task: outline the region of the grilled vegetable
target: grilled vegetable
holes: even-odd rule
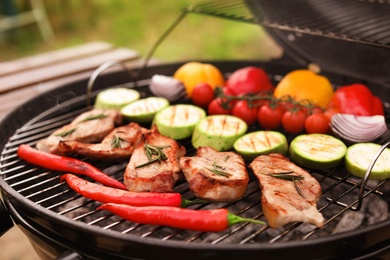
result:
[[[349,114],[335,114],[331,119],[331,127],[334,133],[345,140],[351,142],[371,142],[380,137],[388,130],[386,122],[385,117],[380,115],[372,116],[357,116]]]
[[[381,145],[374,143],[358,143],[348,147],[345,157],[345,166],[348,171],[355,175],[359,177],[364,178],[367,171],[370,165],[381,149]],[[377,180],[381,180],[386,179],[390,177],[390,148],[384,148],[384,149],[376,161],[373,167],[369,176],[369,179]]]
[[[146,192],[132,192],[125,190],[108,187],[96,184],[85,180],[72,174],[65,174],[61,177],[61,181],[66,181],[69,187],[84,197],[104,203],[115,203],[136,206],[160,206],[187,207],[196,204],[204,203],[207,201],[201,200],[195,200],[191,201],[183,198],[180,193],[168,193]]]
[[[333,94],[333,89],[329,79],[321,75],[317,74],[309,70],[301,69],[292,71],[285,75],[276,87],[274,93],[274,97],[280,98],[289,96],[298,102],[307,100],[308,101],[324,108],[326,107],[332,98]]]
[[[361,116],[384,115],[384,111],[382,102],[379,97],[374,96],[367,86],[360,84],[351,84],[353,85],[343,86],[336,90],[328,106],[328,109],[334,110],[339,113],[345,114],[349,114]]]
[[[246,94],[254,94],[265,91],[273,91],[274,87],[269,78],[266,72],[262,68],[251,66],[247,66],[249,67],[244,67],[237,70],[232,73],[229,77],[226,82],[226,88],[230,90],[233,95],[238,96]]]
[[[149,98],[144,98],[131,103],[125,106],[120,110],[121,112],[127,120],[136,122],[141,123],[148,123],[152,122],[154,117],[157,112],[169,106],[169,102],[166,98],[160,97],[147,97]]]
[[[154,95],[165,98],[172,102],[177,100],[180,98],[184,97],[186,95],[186,91],[182,82],[172,77],[161,75],[154,75],[151,79],[149,87],[150,90]]]
[[[184,64],[176,70],[173,76],[175,79],[179,80],[184,84],[188,97],[192,97],[192,94],[194,87],[200,83],[206,83],[210,85],[213,89],[219,86],[223,86],[225,82],[224,83],[224,78],[222,72],[218,68],[211,64],[206,63],[194,62],[189,62]]]
[[[228,150],[232,148],[235,141],[240,137],[245,134],[247,129],[247,125],[244,121],[237,117],[228,115],[213,115],[202,119],[195,127],[192,137],[192,143],[195,148],[202,146],[210,146],[219,151]]]
[[[258,224],[265,224],[263,221],[247,218],[240,217],[231,213],[226,209],[217,209],[203,210],[185,209],[176,207],[160,206],[153,206],[137,207],[120,204],[109,203],[101,205],[96,209],[100,210],[107,210],[129,221],[143,224],[160,225],[182,229],[206,232],[221,232],[233,225],[242,222],[248,222]]]
[[[191,105],[187,104],[180,104],[176,105],[170,106],[158,112],[154,118],[153,122],[157,127],[160,133],[173,139],[177,140],[187,138],[191,136],[193,132],[195,125],[202,119],[206,116],[206,112],[202,109],[196,106]]]
[[[114,109],[119,110],[124,106],[130,103],[139,99],[141,94],[137,91],[133,89],[123,88],[121,88],[117,87],[119,88],[114,88],[108,89],[103,91],[98,94],[94,105],[95,108],[108,109]]]
[[[286,138],[282,133],[274,131],[258,131],[256,132],[249,133],[241,137],[235,141],[233,146],[236,152],[243,156],[245,160],[250,161],[259,155],[274,153],[286,154],[288,150],[288,144]]]
[[[104,185],[120,189],[126,189],[124,184],[110,177],[93,166],[85,162],[72,158],[61,156],[56,155],[44,152],[37,150],[26,144],[23,144],[18,147],[17,154],[21,159],[25,160],[29,163],[45,168],[52,170],[58,171],[69,172],[84,175],[89,177]]]
[[[304,167],[314,169],[328,169],[336,166],[343,159],[347,149],[346,145],[340,140],[330,135],[320,134],[305,134],[297,136],[293,139],[290,145],[289,152],[291,160],[297,164]]]

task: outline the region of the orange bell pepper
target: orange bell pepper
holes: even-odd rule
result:
[[[173,76],[175,79],[179,80],[184,84],[188,97],[192,97],[192,92],[196,85],[202,83],[206,83],[210,85],[213,89],[219,86],[222,87],[224,84],[224,78],[220,70],[212,64],[196,62],[188,62],[183,65],[177,69]]]
[[[295,70],[285,75],[276,87],[273,95],[277,98],[289,97],[298,102],[303,101],[308,101],[323,108],[327,106],[331,99],[333,95],[333,89],[331,84],[329,80],[325,77],[317,74],[312,71],[304,69]]]

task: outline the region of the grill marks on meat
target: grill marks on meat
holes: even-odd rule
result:
[[[195,156],[189,157],[184,157],[180,158],[180,165],[182,170],[191,190],[197,197],[211,201],[218,202],[230,202],[238,200],[245,194],[249,180],[248,174],[244,160],[241,156],[233,152],[220,152],[210,147],[199,147]]]
[[[146,192],[173,192],[173,189],[176,183],[182,176],[181,170],[179,164],[179,158],[185,155],[186,151],[185,147],[181,145],[175,140],[165,136],[161,135],[155,126],[152,126],[151,130],[147,133],[146,133],[141,141],[136,147],[125,170],[124,177],[124,183],[129,191]],[[153,162],[141,167],[136,167],[151,161],[147,154],[145,144],[156,147],[164,147],[160,149],[166,155],[166,160],[161,160]]]
[[[324,219],[321,213],[317,210],[316,203],[322,194],[322,190],[318,181],[307,172],[293,163],[287,158],[279,154],[257,156],[249,166],[259,180],[262,192],[261,199],[263,212],[271,228],[277,228],[291,222],[305,222],[313,224],[318,227],[322,227],[324,223]],[[281,173],[282,172],[293,172],[294,175],[301,175],[305,179],[295,182],[302,194],[301,196],[294,185],[294,182],[270,176],[269,174]]]
[[[65,155],[72,155],[76,154],[87,158],[105,161],[121,161],[130,158],[136,146],[142,138],[143,134],[147,133],[150,129],[143,128],[138,124],[134,122],[121,126],[111,131],[111,133],[106,136],[101,143],[95,144],[89,144],[77,141],[60,141],[58,147],[58,153]]]
[[[122,115],[117,111],[111,110],[94,109],[81,114],[77,117],[69,124],[63,126],[55,131],[47,138],[37,142],[37,149],[43,151],[51,153],[58,154],[58,145],[60,141],[70,140],[88,143],[100,142],[114,129],[116,125],[120,125],[122,122]]]

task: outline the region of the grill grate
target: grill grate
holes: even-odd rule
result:
[[[332,234],[341,216],[350,210],[358,201],[360,179],[356,179],[340,167],[330,172],[312,171],[312,175],[320,182],[323,190],[323,195],[317,206],[327,220],[324,227],[320,229],[307,224],[293,223],[280,229],[271,229],[266,226],[261,226],[245,223],[236,225],[221,233],[203,233],[158,226],[142,225],[126,221],[114,215],[104,211],[95,211],[99,203],[84,198],[77,194],[64,183],[60,183],[60,177],[62,173],[49,171],[29,165],[19,159],[16,154],[17,146],[23,143],[33,145],[40,139],[52,132],[60,126],[69,122],[77,115],[85,110],[85,97],[78,97],[58,105],[34,118],[17,130],[6,145],[1,157],[0,176],[8,185],[27,199],[36,204],[41,206],[43,211],[50,211],[89,226],[93,225],[105,230],[112,230],[124,234],[130,234],[135,236],[156,238],[161,240],[180,241],[187,243],[232,244],[275,243],[285,241],[299,241],[323,237]],[[245,217],[264,220],[260,202],[260,191],[257,179],[252,175],[245,197],[235,203],[214,203],[204,206],[198,206],[194,208],[227,208],[233,213]],[[106,173],[116,179],[122,180],[126,162],[115,164],[110,164],[99,162],[93,164]],[[365,189],[364,200],[375,199],[384,194],[380,189],[387,181],[376,182],[369,182]],[[186,200],[193,198],[186,182],[182,182],[175,187],[176,191],[181,193]],[[139,81],[136,85],[143,96],[147,95],[148,80]],[[189,141],[183,143],[190,154],[194,151]],[[274,75],[274,78],[282,78],[281,75]],[[95,92],[92,97],[97,97]]]
[[[378,0],[367,1],[349,0],[345,1],[329,0],[325,1],[321,0],[295,1],[283,0],[261,1],[235,0],[224,1],[222,0],[215,0],[213,1],[201,2],[195,5],[185,8],[183,12],[206,14],[249,23],[256,23],[256,19],[251,12],[261,12],[258,17],[261,17],[259,22],[264,26],[269,28],[312,35],[337,39],[375,46],[390,48],[390,20],[386,19],[390,11],[390,2]]]

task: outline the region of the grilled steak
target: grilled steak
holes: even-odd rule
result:
[[[306,171],[296,165],[287,158],[279,154],[271,154],[269,155],[263,155],[256,157],[249,166],[259,180],[262,192],[261,199],[263,212],[271,228],[277,228],[291,222],[305,222],[313,224],[319,227],[323,226],[324,219],[321,213],[317,210],[316,203],[319,199],[322,193],[321,187],[317,180]],[[301,176],[300,178],[293,176]],[[295,181],[291,180],[295,177]]]
[[[72,140],[87,143],[100,142],[105,137],[118,125],[122,123],[122,115],[117,111],[111,110],[94,109],[81,114],[77,117],[69,124],[62,127],[53,132],[48,138],[41,140],[37,142],[37,149],[51,153],[58,153],[58,145],[61,140]]]
[[[172,192],[176,182],[179,180],[182,175],[179,164],[179,158],[185,155],[186,151],[185,147],[181,145],[173,139],[165,136],[161,135],[155,126],[152,126],[151,130],[143,136],[142,140],[136,147],[125,170],[124,177],[124,183],[128,190],[142,192],[150,191],[157,192]]]
[[[211,201],[220,202],[229,202],[238,200],[245,194],[249,179],[247,170],[243,158],[239,155],[233,152],[220,152],[211,147],[200,146],[197,150],[196,156],[180,158],[180,165],[182,170],[191,190],[197,197]]]
[[[58,147],[58,153],[70,156],[76,154],[87,158],[105,161],[121,161],[127,159],[129,159],[134,150],[137,143],[142,139],[142,135],[149,131],[149,129],[143,128],[138,123],[132,122],[127,125],[116,128],[108,135],[104,138],[102,142],[97,144],[90,144],[77,141],[60,141]]]

